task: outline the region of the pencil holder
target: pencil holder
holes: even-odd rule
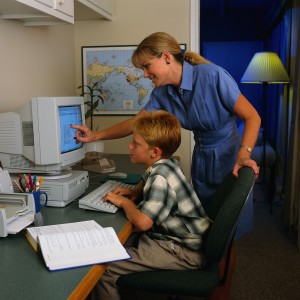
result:
[[[40,212],[42,207],[44,207],[46,206],[48,201],[48,197],[47,193],[39,190],[30,193],[33,194],[35,203],[35,209],[36,213]]]

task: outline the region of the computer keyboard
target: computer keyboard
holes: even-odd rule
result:
[[[113,213],[117,212],[118,208],[114,205],[108,202],[103,201],[103,198],[107,192],[112,191],[118,187],[125,188],[130,188],[131,190],[135,186],[124,183],[117,181],[112,180],[108,180],[97,188],[79,200],[79,208],[91,210],[101,211],[104,212]]]

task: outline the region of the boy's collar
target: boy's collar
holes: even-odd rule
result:
[[[157,161],[152,165],[146,169],[146,170],[143,175],[144,182],[145,181],[146,181],[150,174],[152,170],[156,165],[161,164],[165,164],[171,161],[172,162],[174,163],[176,161],[175,159],[171,157],[172,158],[164,158]]]

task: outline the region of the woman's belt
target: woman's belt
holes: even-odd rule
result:
[[[199,145],[207,146],[219,144],[223,143],[229,140],[231,140],[235,138],[239,138],[239,136],[236,125],[234,122],[230,122],[220,129],[213,131],[193,131],[194,135],[194,139],[196,144]]]

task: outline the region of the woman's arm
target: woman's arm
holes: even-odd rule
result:
[[[241,93],[236,102],[234,107],[234,111],[245,123],[244,131],[242,139],[242,144],[253,149],[255,145],[259,131],[261,123],[261,119],[254,107],[250,103]],[[243,166],[250,166],[258,177],[259,169],[255,161],[250,158],[251,154],[247,149],[241,147],[238,153],[237,160],[234,167],[233,172],[234,176],[238,176],[238,170]]]
[[[141,110],[138,114],[131,118],[106,129],[101,131],[95,132],[91,131],[89,127],[85,125],[83,126],[72,124],[71,125],[72,128],[77,129],[75,137],[78,142],[91,142],[97,140],[105,140],[121,138],[127,136],[131,134],[133,130],[132,127],[133,122],[145,112],[144,110]]]

